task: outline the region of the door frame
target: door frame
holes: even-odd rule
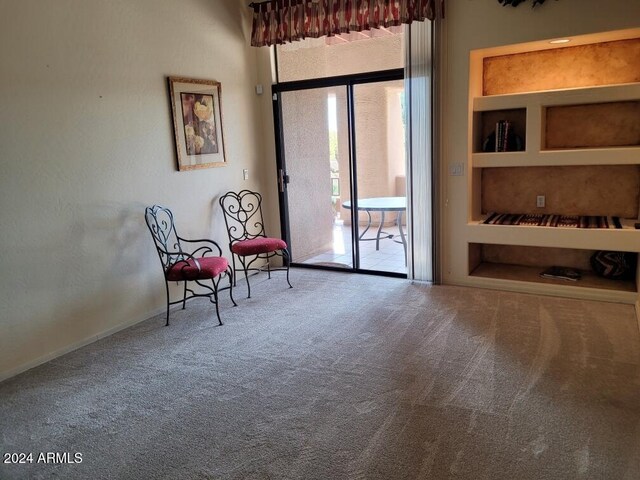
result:
[[[314,265],[292,262],[292,266],[315,269],[333,270],[344,272],[372,274],[403,278],[407,278],[407,274],[374,270],[364,270],[360,268],[359,261],[360,257],[358,236],[357,169],[354,96],[354,86],[363,84],[401,80],[405,79],[404,68],[395,69],[294,81],[273,84],[271,89],[272,99],[277,171],[281,234],[289,247],[291,258],[293,257],[289,225],[289,206],[286,185],[288,181],[284,148],[284,136],[282,112],[282,93],[287,92],[333,87],[345,87],[347,98],[347,116],[349,147],[349,170],[350,180],[352,244],[352,267],[348,268]]]

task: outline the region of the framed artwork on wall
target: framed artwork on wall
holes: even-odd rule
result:
[[[225,166],[226,160],[222,121],[221,94],[221,83],[213,80],[204,80],[181,77],[168,77],[173,124],[179,171]]]

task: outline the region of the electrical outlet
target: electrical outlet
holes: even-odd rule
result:
[[[545,196],[543,195],[538,195],[536,198],[536,203],[537,207],[542,208],[546,207],[545,206]]]
[[[244,180],[248,180],[249,176],[249,172],[248,169],[243,169],[243,178]]]

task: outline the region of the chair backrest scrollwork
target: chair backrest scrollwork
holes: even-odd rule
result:
[[[185,259],[180,240],[177,233],[172,212],[167,208],[160,205],[145,208],[145,217],[146,223],[152,236],[162,264],[164,272],[177,261]]]
[[[239,192],[228,192],[220,197],[219,202],[223,211],[226,226],[229,237],[230,245],[238,241],[257,238],[266,236],[262,211],[262,197],[259,193],[247,190],[243,190]]]

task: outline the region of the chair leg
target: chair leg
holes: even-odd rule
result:
[[[243,257],[239,257],[239,259],[242,264],[245,275],[248,290],[248,294],[247,298],[251,298],[251,293],[250,284],[247,266],[246,267],[245,258]]]
[[[216,314],[219,322],[219,326],[223,325],[223,323],[220,317],[219,309],[218,292],[218,285],[221,277],[219,275],[216,282],[216,279],[212,279],[213,289],[214,301],[215,299]]]
[[[235,261],[235,254],[233,253],[230,255],[232,256],[233,272],[233,285],[235,288],[236,284],[236,277],[237,271]]]
[[[283,249],[282,251],[284,260],[285,260],[286,266],[286,279],[288,284],[290,288],[294,288],[293,287],[290,282],[289,278],[290,262],[290,257],[289,253],[287,249]]]
[[[266,257],[267,263],[268,279],[271,279],[270,264],[270,257],[268,256]]]
[[[233,273],[230,267],[229,266],[226,273],[229,278],[229,291],[231,300],[234,306],[238,306],[234,299],[232,290],[233,288],[233,281],[232,279]]]
[[[168,283],[165,279],[166,297],[167,308],[166,317],[166,322],[165,326],[168,326],[169,324],[170,303],[169,290]]]
[[[183,304],[182,308],[183,310],[186,308],[186,304],[187,286],[187,282],[185,279],[184,284],[184,289],[183,300]]]

